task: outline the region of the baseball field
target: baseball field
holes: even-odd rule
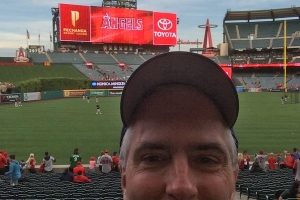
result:
[[[45,151],[49,151],[57,160],[57,164],[69,164],[69,157],[73,152],[74,148],[78,148],[83,157],[83,162],[88,163],[90,157],[99,155],[100,151],[108,149],[112,152],[119,150],[119,138],[122,125],[119,113],[119,107],[120,97],[100,97],[99,102],[101,109],[102,115],[96,115],[96,105],[95,98],[91,98],[90,103],[80,98],[66,98],[57,100],[37,101],[25,103],[20,107],[16,107],[12,104],[0,106],[0,149],[3,149],[11,154],[15,154],[18,160],[27,159],[30,153],[34,153],[38,163],[42,159]],[[234,128],[239,140],[239,153],[246,149],[252,156],[261,149],[267,152],[283,152],[283,150],[291,151],[295,147],[299,148],[300,128],[299,115],[300,107],[299,103],[291,103],[292,98],[288,98],[284,105],[281,102],[281,98],[284,94],[280,92],[273,92],[251,93],[246,92],[244,93],[239,93],[240,103],[240,110],[238,120]],[[71,66],[58,66],[45,67],[39,65],[31,67],[16,67],[0,68],[0,79],[3,81],[10,81],[17,85],[19,81],[42,77],[82,77],[82,75]]]
[[[45,151],[48,151],[57,158],[57,164],[67,164],[69,156],[72,154],[74,148],[79,148],[86,164],[91,156],[98,156],[99,152],[106,149],[113,151],[118,151],[120,130],[122,126],[119,114],[119,97],[104,97],[99,99],[102,115],[96,115],[96,103],[93,97],[89,103],[81,98],[68,98],[56,100],[42,101],[23,103],[23,107],[15,107],[11,103],[10,105],[0,106],[0,118],[1,124],[0,129],[1,137],[0,148],[5,150],[12,154],[16,154],[18,159],[27,159],[30,153],[34,153],[37,160],[41,160]],[[300,129],[299,116],[300,104],[291,104],[288,99],[287,104],[281,104],[280,100],[282,93],[249,93],[239,93],[240,103],[240,112],[238,120],[234,128],[239,140],[240,146],[239,151],[247,150],[252,155],[261,149],[270,152],[276,153],[285,150],[289,151],[295,147],[299,147]]]

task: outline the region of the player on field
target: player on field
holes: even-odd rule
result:
[[[95,97],[96,101],[97,103],[98,101],[98,96]]]
[[[79,151],[77,147],[75,150],[74,148],[74,154],[71,155],[69,161],[70,159],[70,164],[69,171],[72,172],[73,172],[73,169],[77,166],[78,162],[82,161],[82,158],[80,154],[79,155]]]
[[[100,105],[98,105],[100,104],[96,105],[96,114],[101,114]]]
[[[88,103],[90,102],[90,98],[87,94],[86,98]]]

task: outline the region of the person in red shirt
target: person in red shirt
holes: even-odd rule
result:
[[[4,151],[2,150],[0,150],[0,175],[4,175],[5,171],[5,165],[7,162],[7,160],[5,156],[3,155]]]
[[[117,171],[118,173],[119,169],[118,167],[119,163],[119,158],[117,156],[117,152],[114,152],[112,158],[113,162],[112,171]]]
[[[78,171],[76,176],[75,177],[74,175],[73,182],[84,182],[88,183],[92,181],[86,177],[87,176],[81,175],[84,173],[80,170]]]
[[[270,169],[272,170],[275,169],[276,158],[275,158],[273,153],[270,153],[270,155],[268,159],[269,166],[269,170]]]
[[[35,168],[36,161],[34,157],[34,155],[35,154],[31,153],[27,161],[26,162],[27,167],[28,165],[28,169],[30,173],[37,173],[36,169]]]
[[[83,166],[82,167],[81,162],[78,162],[77,165],[73,170],[74,175],[77,175],[80,170],[83,174],[85,174],[85,170]]]
[[[247,150],[244,150],[243,153],[244,165],[244,169],[249,169],[250,165],[249,162],[250,164],[250,156],[248,154]]]
[[[238,153],[238,161],[239,169],[242,170],[244,169],[244,163],[243,154],[242,153]]]
[[[292,169],[293,169],[294,160],[292,151],[290,154],[286,156],[286,167]]]

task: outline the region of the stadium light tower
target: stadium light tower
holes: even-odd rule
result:
[[[137,9],[137,0],[103,0],[102,5],[102,7],[107,7],[122,8],[133,9]]]

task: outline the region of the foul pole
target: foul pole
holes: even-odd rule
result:
[[[284,20],[284,49],[283,53],[284,63],[283,62],[284,66],[283,65],[284,69],[284,90],[285,94],[287,92],[286,81],[286,49],[287,51],[286,47],[287,49],[286,40],[286,20]]]

